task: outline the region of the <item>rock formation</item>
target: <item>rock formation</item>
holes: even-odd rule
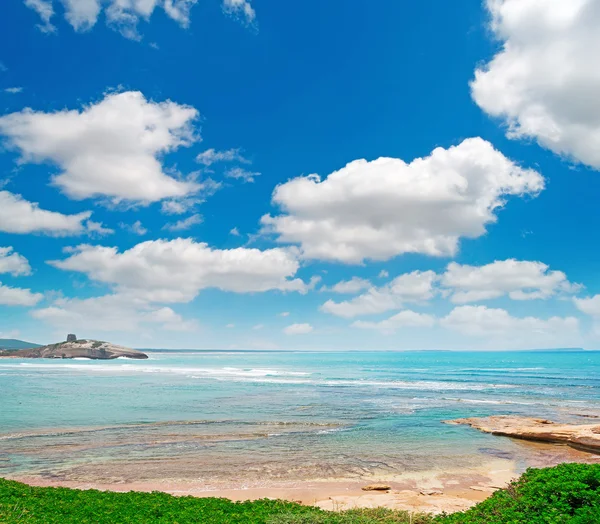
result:
[[[148,359],[147,355],[139,351],[112,344],[106,342],[91,340],[74,340],[35,348],[12,351],[0,351],[0,357],[23,358],[56,358],[60,359],[85,358],[100,360],[106,360],[115,359],[121,357],[135,359]]]
[[[600,424],[586,424],[582,425],[557,423],[544,419],[514,416],[491,416],[482,418],[469,418],[445,421],[449,424],[464,424],[490,434],[534,441],[557,443],[563,443],[575,448],[600,454]]]

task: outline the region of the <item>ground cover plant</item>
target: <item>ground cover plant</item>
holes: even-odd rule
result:
[[[138,524],[142,523],[197,524],[593,524],[600,523],[600,465],[563,464],[553,468],[531,469],[506,489],[497,491],[488,499],[465,512],[433,517],[383,509],[365,509],[340,512],[327,512],[311,507],[280,501],[266,500],[238,503],[216,498],[175,497],[162,493],[117,493],[92,490],[81,491],[62,488],[35,488],[16,482],[0,479],[0,522],[8,524],[16,523],[65,524]]]

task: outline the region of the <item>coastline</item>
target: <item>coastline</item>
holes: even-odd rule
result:
[[[208,489],[205,483],[198,481],[168,479],[151,481],[134,481],[110,483],[67,480],[29,475],[7,476],[8,479],[39,487],[62,487],[85,490],[91,489],[119,492],[151,492],[158,491],[178,496],[209,497],[224,498],[234,501],[268,499],[279,499],[318,507],[327,510],[338,510],[381,507],[416,512],[439,513],[465,510],[484,500],[496,490],[504,487],[518,475],[517,464],[512,461],[497,459],[488,462],[477,468],[415,472],[385,477],[358,479],[328,479],[294,482],[271,482],[263,487],[236,487],[233,480],[228,487],[224,482],[221,486]],[[384,482],[392,488],[388,491],[363,491],[363,487],[374,482]]]
[[[504,488],[513,480],[519,477],[527,467],[544,468],[567,462],[600,464],[600,455],[574,449],[563,444],[516,441],[528,459],[488,458],[476,466],[465,467],[458,464],[454,467],[441,467],[435,470],[409,471],[399,474],[366,475],[361,478],[333,478],[286,480],[233,477],[228,479],[158,478],[137,479],[135,462],[123,466],[130,474],[112,480],[89,469],[85,476],[70,475],[67,470],[5,475],[7,479],[38,487],[62,487],[74,489],[119,492],[162,492],[177,496],[189,496],[201,498],[224,498],[234,501],[269,499],[279,499],[328,510],[339,511],[357,508],[384,508],[429,514],[449,513],[466,510],[489,497],[497,490]],[[390,487],[388,491],[363,491],[364,486],[381,482]],[[220,466],[214,463],[215,471]],[[495,437],[503,440],[507,437]]]

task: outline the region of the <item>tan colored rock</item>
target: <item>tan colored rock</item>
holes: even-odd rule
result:
[[[121,357],[135,359],[148,359],[147,355],[139,351],[112,344],[107,342],[83,339],[85,340],[79,340],[59,343],[30,349],[26,349],[14,351],[0,351],[0,357],[19,358],[48,358],[61,359],[84,358],[99,360],[109,360]]]
[[[480,418],[469,418],[445,421],[449,424],[461,424],[468,425],[485,433],[527,440],[554,443],[562,443],[581,450],[600,453],[600,424],[586,424],[582,425],[557,423],[544,419],[514,416],[491,416]]]
[[[392,488],[388,485],[384,484],[372,484],[362,488],[363,491],[387,491],[391,489]]]
[[[443,492],[439,490],[431,489],[423,489],[425,490],[421,490],[420,493],[422,495],[430,496],[439,495],[443,495]]]

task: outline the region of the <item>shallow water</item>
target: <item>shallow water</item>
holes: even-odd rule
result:
[[[483,434],[467,427],[444,425],[442,420],[494,414],[518,414],[585,423],[591,420],[583,416],[600,414],[600,352],[326,352],[151,352],[149,361],[84,361],[0,360],[0,476],[34,475],[58,479],[115,482],[138,480],[175,479],[201,481],[208,486],[226,482],[255,486],[274,481],[352,478],[400,474],[411,471],[474,467],[489,459],[515,460],[518,468],[569,458],[569,449],[529,444]]]

